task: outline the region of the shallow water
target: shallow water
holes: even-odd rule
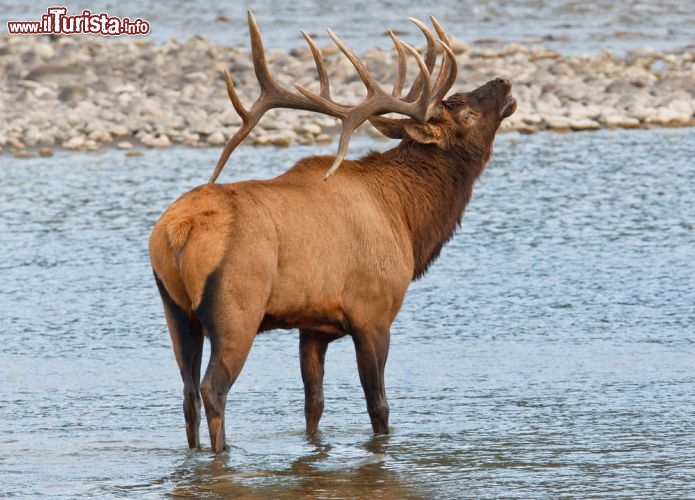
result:
[[[0,155],[0,331],[4,332],[0,353],[0,491],[7,496],[185,497],[314,498],[362,497],[382,498],[519,497],[689,497],[694,489],[695,451],[695,232],[695,128],[498,136],[495,155],[477,187],[461,229],[425,278],[412,286],[394,328],[386,378],[391,411],[392,434],[373,438],[349,339],[333,343],[327,355],[326,408],[318,438],[308,441],[303,434],[303,393],[299,373],[296,332],[272,332],[258,337],[241,377],[230,393],[227,429],[231,452],[212,457],[204,425],[202,453],[187,452],[181,407],[181,385],[147,259],[146,242],[150,226],[172,199],[207,178],[218,156],[218,149],[147,150],[142,158],[127,158],[118,150],[19,160]],[[301,156],[335,150],[332,146],[279,149],[239,148],[222,176],[226,179],[275,176]],[[353,142],[353,155],[387,145],[364,139]]]
[[[695,18],[691,2],[679,0],[635,0],[628,2],[605,0],[578,2],[574,0],[478,0],[474,2],[457,0],[417,1],[382,1],[346,0],[335,2],[311,0],[295,0],[288,2],[273,0],[259,0],[234,6],[210,0],[197,1],[193,4],[182,0],[160,1],[106,0],[92,0],[68,5],[68,14],[77,14],[86,8],[95,14],[105,12],[112,16],[144,19],[151,24],[150,38],[160,41],[176,38],[183,40],[200,33],[221,44],[248,46],[245,14],[248,7],[253,8],[262,30],[267,47],[287,49],[305,45],[298,31],[303,29],[316,36],[321,45],[330,42],[324,31],[329,26],[357,52],[376,46],[390,50],[391,44],[385,34],[386,29],[392,28],[407,33],[406,39],[421,45],[421,34],[406,18],[412,16],[425,20],[432,14],[443,23],[451,35],[471,43],[498,46],[513,42],[541,42],[566,54],[591,53],[607,48],[620,53],[640,46],[651,46],[661,51],[693,45]],[[48,7],[17,0],[0,0],[0,29],[6,31],[7,20],[39,20]]]

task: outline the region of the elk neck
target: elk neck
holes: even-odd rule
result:
[[[471,199],[473,184],[482,172],[491,153],[482,149],[478,151],[459,149],[452,153],[429,145],[422,145],[410,140],[405,140],[394,149],[381,153],[375,153],[362,160],[375,166],[370,172],[370,184],[379,191],[384,202],[400,216],[411,236],[415,266],[413,279],[417,279],[425,273],[433,261],[438,257],[443,246],[451,237],[461,221],[464,209]]]

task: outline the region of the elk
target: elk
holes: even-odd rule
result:
[[[189,448],[200,448],[201,395],[213,452],[225,450],[225,410],[228,392],[241,371],[257,333],[274,329],[299,329],[300,368],[304,386],[306,431],[309,436],[316,431],[324,408],[323,383],[325,354],[329,343],[346,335],[353,339],[359,373],[374,434],[388,434],[389,409],[384,386],[384,372],[390,341],[390,328],[400,308],[409,284],[424,274],[459,225],[474,184],[491,156],[493,141],[501,121],[517,109],[509,80],[497,78],[470,92],[445,97],[455,82],[458,66],[445,30],[431,17],[439,41],[423,22],[412,19],[428,40],[425,57],[390,33],[399,58],[396,79],[391,94],[381,89],[362,61],[329,29],[330,36],[353,65],[368,91],[363,103],[350,107],[333,100],[320,50],[306,33],[302,32],[313,54],[321,87],[318,94],[297,86],[298,93],[279,86],[269,73],[258,27],[250,11],[248,19],[254,68],[261,95],[248,110],[241,104],[229,72],[224,72],[230,101],[244,121],[225,147],[209,182],[189,191],[171,204],[154,226],[149,242],[150,258],[184,388],[183,407]],[[305,157],[277,178],[222,184],[214,183],[233,149],[247,136],[267,110],[280,107],[313,111],[338,118],[343,124],[337,156]],[[354,128],[368,120],[385,135],[401,141],[387,152],[374,152],[358,160],[344,159]],[[408,53],[417,61],[419,71],[407,94],[403,95]],[[210,338],[210,357],[201,383],[200,374],[204,337]],[[383,117],[394,112],[405,118]]]

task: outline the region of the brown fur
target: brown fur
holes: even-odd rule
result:
[[[444,102],[442,115],[422,125],[407,119],[391,127],[406,138],[396,147],[383,153],[373,153],[357,161],[346,161],[327,182],[323,176],[334,157],[307,157],[279,177],[264,181],[248,181],[225,185],[207,184],[190,191],[174,202],[154,226],[150,242],[151,261],[163,297],[170,331],[186,388],[185,410],[190,447],[198,446],[198,389],[203,395],[213,451],[224,449],[224,410],[227,392],[241,370],[254,336],[260,330],[278,328],[300,328],[302,341],[301,358],[306,397],[307,432],[315,432],[323,407],[322,385],[324,352],[329,341],[349,333],[357,349],[358,367],[375,433],[388,431],[388,407],[383,386],[383,372],[388,350],[389,329],[402,303],[409,283],[424,274],[455,230],[472,195],[472,187],[490,157],[494,136],[508,104],[509,83],[495,80],[469,94],[458,94]],[[205,378],[199,387],[199,357],[193,356],[184,333],[199,324],[210,337],[212,352]]]

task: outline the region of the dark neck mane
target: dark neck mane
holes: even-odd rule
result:
[[[375,176],[373,186],[380,191],[385,203],[391,208],[401,211],[405,224],[411,235],[415,265],[413,279],[417,279],[425,273],[432,262],[438,257],[443,246],[452,236],[460,222],[465,208],[471,198],[473,184],[484,168],[489,155],[463,151],[456,154],[447,153],[434,146],[425,146],[405,140],[394,149],[381,153],[374,153],[361,161],[380,166],[370,172]]]

